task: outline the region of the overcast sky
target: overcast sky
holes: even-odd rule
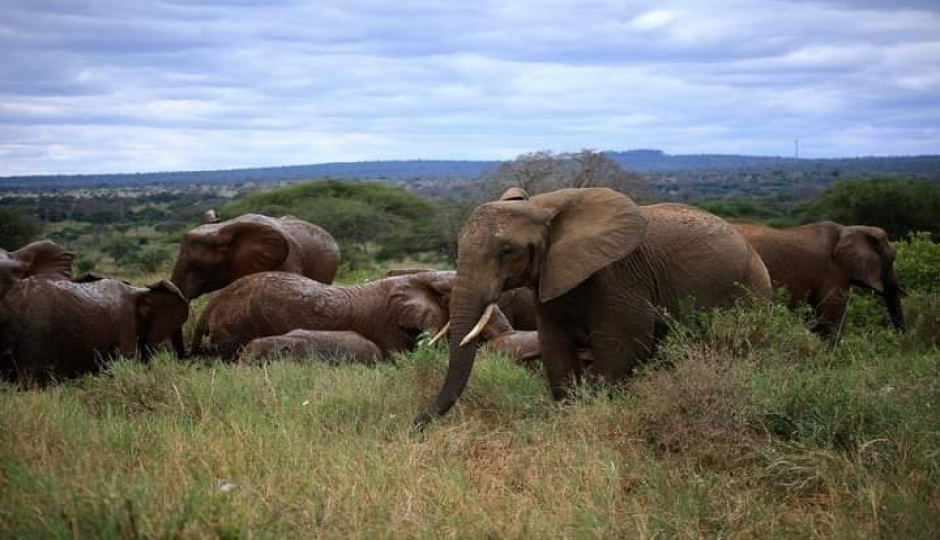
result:
[[[732,153],[792,156],[796,137],[805,157],[940,153],[940,0],[851,0],[827,2],[749,0],[719,1],[412,1],[166,0],[160,1],[0,0],[0,175],[210,169],[377,159],[506,159],[533,150],[660,148],[670,153]]]

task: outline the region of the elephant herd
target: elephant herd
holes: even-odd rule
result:
[[[436,333],[433,342],[449,335],[449,363],[445,381],[431,409],[414,420],[419,428],[448,411],[460,396],[470,376],[478,349],[483,343],[524,363],[540,358],[554,399],[563,399],[583,379],[621,380],[652,355],[668,328],[669,320],[689,298],[700,308],[728,306],[740,300],[771,297],[772,284],[789,290],[792,306],[808,301],[816,312],[816,331],[832,342],[839,341],[850,284],[878,291],[896,328],[905,328],[893,248],[883,229],[823,222],[782,230],[751,222],[729,221],[690,206],[669,203],[639,206],[622,193],[603,188],[564,189],[534,196],[514,187],[498,200],[478,206],[467,219],[459,237],[457,271],[390,270],[386,278],[354,286],[332,286],[341,259],[337,243],[324,229],[292,216],[278,218],[249,214],[221,222],[214,218],[184,235],[170,279],[144,288],[97,276],[71,277],[71,254],[51,241],[36,242],[14,252],[0,252],[0,372],[5,379],[42,382],[94,372],[110,354],[147,359],[162,342],[170,341],[179,358],[187,356],[182,333],[192,299],[216,290],[196,324],[190,352],[244,362],[294,356],[373,364],[416,346],[422,333]]]

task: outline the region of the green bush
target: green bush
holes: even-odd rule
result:
[[[319,180],[262,192],[255,192],[222,208],[221,213],[224,220],[246,213],[256,213],[273,216],[293,215],[322,227],[332,235],[340,245],[346,264],[353,268],[367,264],[372,259],[385,260],[438,249],[440,234],[431,226],[436,209],[432,203],[413,194],[403,188],[379,182],[327,180]]]
[[[139,252],[134,256],[136,266],[144,273],[154,273],[161,269],[171,258],[170,254],[167,250],[158,248],[150,248]]]
[[[11,251],[19,248],[32,241],[39,235],[40,227],[38,220],[18,210],[10,208],[0,208],[0,248]]]
[[[822,195],[800,207],[805,221],[832,220],[846,225],[861,224],[882,227],[893,238],[901,238],[914,231],[927,231],[938,233],[940,210],[940,184],[926,180],[885,177],[841,180],[828,187]]]
[[[909,235],[907,239],[896,243],[897,255],[895,265],[898,272],[901,287],[907,290],[914,290],[935,292],[940,291],[940,244],[932,241],[929,233],[920,231]]]

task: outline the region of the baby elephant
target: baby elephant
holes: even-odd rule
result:
[[[253,340],[243,348],[239,358],[239,363],[252,364],[280,357],[291,357],[298,360],[310,357],[332,363],[350,362],[372,366],[383,357],[382,351],[371,341],[352,331],[316,331],[297,329],[282,335],[259,338]]]

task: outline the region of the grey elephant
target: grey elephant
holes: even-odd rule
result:
[[[185,234],[172,273],[171,280],[187,298],[191,299],[222,288],[244,276],[260,272],[271,271],[291,272],[328,284],[332,283],[340,263],[339,248],[331,235],[316,225],[292,216],[277,218],[254,214],[246,214],[226,221],[204,224]]]
[[[3,353],[0,357],[0,371],[6,379],[42,383],[98,371],[104,358],[114,354],[133,357],[140,353],[142,359],[147,360],[157,346],[170,338],[185,322],[188,316],[188,302],[172,283],[164,281],[146,288],[133,287],[121,281],[88,276],[73,281],[64,277],[65,260],[72,258],[64,252],[50,262],[54,279],[43,274],[28,276],[10,275],[8,263],[0,263],[0,282],[10,283],[3,296],[0,311],[0,326],[4,327]]]
[[[469,215],[459,239],[457,271],[450,304],[451,335],[448,371],[442,389],[430,411],[416,416],[415,427],[423,427],[434,417],[446,413],[459,398],[470,376],[480,339],[480,330],[495,309],[495,304],[503,290],[524,286],[532,288],[537,296],[538,340],[541,358],[554,399],[563,399],[584,373],[577,350],[587,348],[592,359],[591,374],[615,381],[630,375],[637,365],[652,354],[656,342],[668,326],[662,312],[677,313],[682,303],[691,296],[700,307],[726,306],[752,294],[768,298],[771,294],[769,275],[761,259],[740,233],[724,220],[706,212],[680,204],[660,204],[640,207],[623,194],[604,188],[562,189],[530,198],[519,189],[507,193],[502,200],[481,205]]]
[[[338,362],[342,361],[372,366],[383,358],[383,353],[376,344],[355,332],[347,331],[321,331],[297,329],[282,335],[256,338],[243,348],[238,358],[239,363],[252,364],[276,358],[285,358],[290,357],[295,359],[312,358],[325,361]]]
[[[768,269],[773,283],[789,291],[791,308],[807,301],[814,310],[817,322],[813,330],[830,341],[837,342],[840,338],[848,299],[849,287],[853,285],[877,291],[884,301],[891,321],[897,330],[903,331],[905,326],[898,275],[894,265],[896,251],[884,229],[867,226],[844,226],[831,221],[815,223],[784,229],[775,229],[759,223],[741,220],[732,220],[732,224],[757,250]]]

